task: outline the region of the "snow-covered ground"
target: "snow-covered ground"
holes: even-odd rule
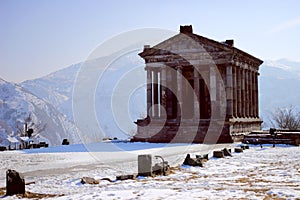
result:
[[[188,152],[192,155],[209,153],[211,158],[213,149],[221,149],[225,147],[233,148],[237,144],[229,145],[186,145],[182,144],[172,145],[140,143],[97,143],[89,145],[73,145],[23,151],[0,152],[1,163],[0,188],[5,186],[5,171],[10,168],[24,173],[26,182],[34,181],[34,184],[26,185],[26,190],[35,193],[64,195],[51,198],[60,200],[69,199],[242,199],[273,199],[277,198],[290,199],[300,199],[300,147],[279,145],[274,148],[266,145],[262,149],[258,146],[252,146],[243,153],[233,153],[233,157],[229,157],[218,159],[212,158],[202,167],[180,166]],[[87,176],[98,179],[107,178],[114,180],[117,175],[137,173],[137,155],[148,153],[155,155],[162,155],[170,164],[172,168],[170,175],[144,178],[140,177],[136,180],[131,180],[111,182],[103,180],[97,185],[84,185],[79,182],[82,177]],[[3,197],[9,200],[17,197]],[[152,159],[154,163],[159,161]]]

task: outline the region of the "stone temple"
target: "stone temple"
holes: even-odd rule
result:
[[[136,120],[137,128],[137,134],[133,136],[132,141],[166,143],[229,143],[241,140],[245,134],[247,134],[254,130],[260,130],[262,121],[259,117],[258,103],[258,86],[259,66],[264,62],[259,59],[235,47],[234,46],[234,41],[230,39],[223,42],[218,42],[193,33],[193,26],[180,26],[180,33],[152,47],[145,45],[143,52],[138,54],[145,60],[145,69],[147,73],[147,117]]]

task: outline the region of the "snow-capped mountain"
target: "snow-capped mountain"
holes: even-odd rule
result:
[[[142,59],[137,56],[138,51],[120,55],[114,54],[108,57],[103,57],[76,64],[50,74],[38,79],[26,81],[20,84],[24,88],[55,107],[60,112],[64,114],[70,121],[74,121],[73,111],[76,104],[77,98],[83,99],[87,99],[91,93],[92,102],[87,101],[83,107],[78,111],[81,119],[77,120],[77,124],[79,128],[84,130],[84,137],[91,137],[95,140],[102,139],[92,135],[97,134],[103,137],[115,137],[123,139],[128,138],[128,135],[132,135],[136,129],[136,125],[132,122],[143,116],[146,104],[145,95],[145,88],[141,87],[132,92],[129,99],[122,100],[128,90],[127,86],[141,83],[145,84],[145,74],[140,74],[140,76],[134,76],[128,81],[120,84],[120,82],[127,74],[145,73]],[[117,106],[128,109],[120,113],[114,113],[112,106],[113,100]],[[131,71],[139,66],[139,72],[133,72]],[[86,111],[90,106],[95,108],[90,112]],[[93,85],[87,82],[94,79]],[[83,125],[79,125],[81,120],[85,121]],[[95,114],[96,120],[90,117]],[[78,91],[82,86],[82,91]],[[74,93],[76,97],[73,98]],[[123,115],[129,113],[124,117]]]
[[[64,114],[67,118],[71,120],[73,119],[72,108],[72,94],[74,82],[77,74],[79,70],[82,63],[77,63],[79,64],[72,65],[59,71],[55,72],[43,77],[37,79],[25,81],[20,84],[21,86],[35,95],[49,103],[55,107],[60,113]]]
[[[25,118],[29,115],[31,116],[32,120],[35,124],[39,124],[46,125],[45,130],[38,134],[42,141],[43,140],[48,142],[52,145],[57,145],[61,144],[62,139],[67,138],[73,143],[80,143],[79,133],[75,125],[62,114],[56,110],[54,106],[46,102],[28,91],[20,86],[16,84],[8,82],[0,78],[0,144],[4,145],[8,145],[7,135],[17,135],[17,126],[22,127],[24,123]]]
[[[259,90],[260,96],[260,114],[264,121],[266,127],[271,126],[270,120],[272,119],[272,113],[278,108],[283,108],[292,105],[298,110],[300,110],[300,62],[295,62],[284,59],[281,59],[276,61],[265,61],[260,70],[260,86]]]

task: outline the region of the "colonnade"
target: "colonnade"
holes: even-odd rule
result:
[[[222,74],[226,92],[226,113],[229,118],[259,118],[258,107],[258,72],[250,67],[243,67],[230,64],[225,67],[224,74]],[[148,114],[155,118],[160,118],[167,114],[170,108],[166,108],[167,104],[166,92],[167,84],[172,90],[176,90],[175,94],[178,102],[177,105],[176,116],[178,117],[182,115],[182,109],[184,96],[183,95],[183,86],[185,81],[182,71],[184,67],[179,66],[169,71],[177,71],[176,75],[170,73],[166,66],[161,65],[160,67],[146,67],[147,73],[147,108]],[[200,109],[204,107],[200,105],[203,92],[201,92],[200,81],[201,77],[196,68],[193,68],[193,87],[195,94],[190,96],[193,100],[193,119],[200,119]],[[219,85],[215,72],[209,67],[209,78],[204,82],[210,86],[208,86],[210,94],[210,100],[216,103],[220,103]],[[165,107],[166,112],[163,111],[162,107]]]

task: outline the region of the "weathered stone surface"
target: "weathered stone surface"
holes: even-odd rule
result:
[[[95,178],[88,177],[84,177],[81,179],[81,183],[84,184],[99,184],[99,180],[93,179]]]
[[[69,145],[70,143],[68,139],[63,139],[62,144],[63,145]]]
[[[152,176],[152,155],[150,154],[147,154],[143,155],[138,155],[138,176]]]
[[[229,149],[225,148],[221,151],[223,151],[224,156],[232,156],[231,151],[230,153]]]
[[[203,163],[202,163],[201,159],[193,158],[190,157],[190,153],[189,155],[188,153],[183,163],[183,165],[196,166],[198,166],[203,167]]]
[[[218,158],[223,158],[224,156],[224,155],[223,151],[213,151],[213,157]]]
[[[9,168],[6,173],[6,195],[10,195],[9,196],[17,194],[25,194],[25,183],[24,176],[20,173],[14,170],[10,170]]]
[[[209,156],[208,154],[203,154],[205,155],[196,155],[196,159],[201,161],[203,163],[208,161],[209,159],[208,155]]]
[[[119,175],[121,176],[116,176],[116,180],[122,180],[135,179],[136,178],[135,175]]]
[[[152,167],[152,173],[156,175],[166,175],[170,168],[170,167],[167,161],[166,160],[163,164],[163,162],[157,163]]]
[[[234,47],[234,40],[228,40],[224,42],[217,42],[193,33],[192,26],[181,26],[180,31],[181,33],[171,38],[156,45],[152,48],[149,46],[145,46],[143,52],[138,54],[145,60],[147,75],[147,117],[136,121],[138,128],[137,133],[131,140],[137,142],[170,143],[168,142],[191,143],[207,143],[211,144],[220,143],[229,143],[241,141],[244,135],[254,130],[260,130],[262,122],[258,115],[258,78],[259,66],[264,62]],[[218,127],[217,130],[209,130],[212,132],[220,133],[219,137],[208,135],[208,129],[214,127]],[[193,91],[189,92],[187,88],[184,80],[188,80],[191,84]],[[226,105],[222,103],[223,92],[226,92]],[[219,119],[222,122],[215,122],[224,128],[210,125]],[[225,91],[218,89],[218,86],[224,84]],[[219,108],[222,108],[227,112],[222,115]],[[225,124],[222,117],[226,113]],[[165,109],[157,109],[160,105]]]
[[[236,147],[235,150],[236,153],[242,153],[243,151],[243,149],[239,147]]]

